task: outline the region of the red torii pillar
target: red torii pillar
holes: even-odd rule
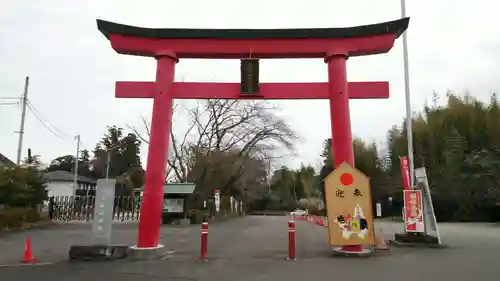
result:
[[[156,82],[116,82],[115,97],[120,98],[154,98],[150,140],[146,172],[146,182],[140,214],[138,241],[137,248],[154,248],[158,246],[160,229],[164,182],[172,113],[172,99],[329,99],[332,134],[332,150],[335,156],[334,168],[344,162],[354,166],[349,106],[349,98],[389,98],[389,82],[347,82],[346,71],[346,62],[348,57],[386,53],[393,47],[395,40],[408,28],[409,18],[372,25],[347,28],[263,30],[214,30],[192,29],[152,29],[129,26],[105,21],[97,20],[98,29],[110,40],[113,49],[120,54],[154,57],[157,61]],[[242,59],[251,57],[256,59],[277,58],[323,58],[328,65],[328,83],[262,83],[258,94],[240,94],[240,83],[216,83],[174,82],[175,63],[181,58]],[[362,251],[361,245],[353,245],[342,248],[347,251]]]

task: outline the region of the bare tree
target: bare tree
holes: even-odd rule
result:
[[[298,139],[295,133],[284,120],[275,114],[277,108],[265,102],[229,100],[205,100],[198,102],[193,108],[182,108],[189,114],[190,124],[180,137],[171,130],[167,175],[167,179],[181,182],[196,181],[198,185],[210,185],[212,189],[221,189],[222,193],[237,184],[244,189],[241,180],[252,174],[260,177],[261,168],[258,162],[273,158],[279,148],[293,151],[294,141]],[[149,143],[149,123],[143,117],[143,124],[145,128],[145,134],[140,134],[136,129],[132,128],[142,141]],[[266,177],[265,166],[264,161],[264,178]],[[180,110],[177,106],[175,110]]]

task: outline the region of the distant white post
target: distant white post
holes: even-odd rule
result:
[[[73,185],[74,183],[73,192],[73,199],[75,199],[76,195],[76,191],[78,187],[78,165],[79,159],[80,141],[80,135],[78,135],[74,137],[77,142],[76,152],[75,157],[74,170],[74,174]]]

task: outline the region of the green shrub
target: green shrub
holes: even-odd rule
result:
[[[41,220],[41,216],[39,212],[37,210],[33,209],[25,209],[25,214],[26,222],[30,223],[34,223],[39,221]]]
[[[41,219],[40,215],[35,209],[25,208],[10,208],[8,209],[0,210],[0,231],[6,229],[23,227],[27,224],[31,223],[35,223]]]
[[[0,167],[0,205],[8,206],[12,208],[28,208],[36,206],[40,204],[47,199],[46,183],[42,176],[36,170],[29,168],[23,168],[19,167],[13,168],[5,168]]]

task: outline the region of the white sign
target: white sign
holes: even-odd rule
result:
[[[416,180],[419,180],[424,181],[428,184],[427,179],[426,171],[425,167],[420,167],[422,168],[416,168],[414,172],[415,174]]]
[[[109,244],[111,239],[111,229],[112,225],[114,204],[115,194],[115,185],[116,181],[109,179],[99,179],[97,182],[95,202],[94,215],[92,226],[92,230],[95,236],[99,239],[101,243],[105,244]]]
[[[218,190],[215,190],[215,196],[214,194],[215,202],[216,212],[219,212],[220,208],[220,190],[216,189]]]
[[[183,211],[184,199],[164,199],[163,206],[163,210],[169,213],[182,213]]]
[[[376,203],[376,215],[377,217],[381,217],[382,215],[382,210],[381,203]]]

